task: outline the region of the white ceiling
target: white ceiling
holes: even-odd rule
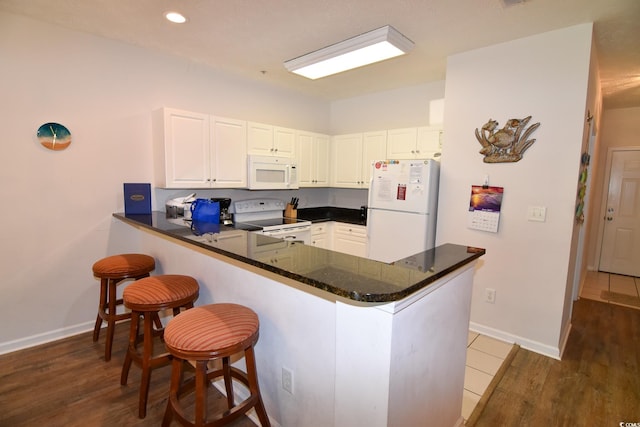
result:
[[[449,55],[586,22],[594,22],[595,42],[606,109],[640,106],[640,0],[461,0],[0,0],[0,9],[70,28],[185,57],[212,67],[268,82],[319,98],[333,100],[445,79],[446,59]],[[286,60],[385,25],[391,25],[415,42],[415,47],[408,55],[322,79],[312,81],[287,72],[282,65]],[[163,12],[176,9],[188,17],[188,24],[178,25],[164,21]]]

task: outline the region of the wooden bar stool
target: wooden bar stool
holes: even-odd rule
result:
[[[157,327],[158,322],[161,326],[159,315],[160,311],[171,309],[174,316],[180,313],[181,308],[187,309],[192,308],[199,295],[199,286],[197,281],[192,277],[181,275],[158,275],[139,280],[126,287],[123,293],[124,305],[131,310],[131,324],[128,349],[125,358],[121,374],[121,385],[127,385],[128,375],[132,362],[142,368],[138,410],[140,419],[145,417],[152,369],[170,364],[171,356],[166,351],[160,354],[154,354],[154,337],[163,337],[164,329]],[[138,351],[137,347],[140,342],[143,342],[142,352]],[[140,333],[140,321],[142,317],[143,322],[142,333]]]
[[[201,306],[182,313],[169,322],[165,331],[165,344],[169,352],[173,356],[171,384],[167,407],[162,423],[162,427],[168,427],[174,417],[183,425],[188,426],[209,427],[225,425],[241,416],[254,407],[262,427],[271,426],[259,390],[255,361],[254,348],[259,336],[259,317],[249,308],[235,304],[226,303]],[[211,380],[220,377],[224,377],[228,410],[211,416],[207,415],[207,395]],[[248,398],[236,406],[234,402],[233,378],[246,385],[250,393]],[[180,402],[181,398],[195,390],[195,417],[186,417]],[[230,365],[230,357],[244,351],[246,366],[246,373]],[[183,365],[188,361],[195,361],[195,375],[187,380],[183,379]],[[222,358],[222,367],[209,370],[208,363]]]
[[[98,341],[103,319],[107,324],[107,334],[105,346],[105,361],[110,361],[115,327],[116,322],[131,318],[129,313],[117,314],[117,306],[123,305],[123,300],[116,297],[117,286],[125,280],[130,279],[137,280],[148,276],[155,268],[155,261],[153,257],[141,254],[121,254],[107,257],[95,262],[92,268],[94,276],[100,279],[100,297],[98,311],[93,333],[93,342]]]

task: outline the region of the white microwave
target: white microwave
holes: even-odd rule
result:
[[[248,155],[248,188],[254,190],[299,189],[298,181],[297,168],[294,159],[284,157],[266,156]]]

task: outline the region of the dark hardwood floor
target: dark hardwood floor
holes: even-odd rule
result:
[[[485,405],[472,414],[466,426],[479,427],[514,426],[618,426],[622,423],[640,423],[640,310],[580,298],[574,305],[571,333],[562,360],[558,361],[523,349],[519,349],[495,386]]]
[[[104,362],[104,337],[106,330],[102,330],[99,342],[93,344],[91,332],[78,335],[54,342],[0,356],[0,427],[36,426],[63,427],[88,426],[159,426],[164,415],[170,380],[170,366],[153,370],[146,419],[139,419],[137,413],[140,379],[140,368],[132,365],[127,386],[120,386],[120,376],[128,338],[129,322],[117,324],[113,347],[112,360]],[[215,405],[225,404],[221,394],[212,391],[209,400],[210,409],[215,412]],[[230,425],[236,427],[256,427],[250,420],[244,416]],[[180,425],[175,420],[171,426]]]
[[[488,396],[483,396],[484,406],[474,411],[467,425],[479,427],[526,426],[619,426],[621,422],[640,423],[640,311],[599,302],[582,299],[574,303],[573,327],[562,362],[522,349],[518,350]],[[164,413],[170,373],[169,367],[153,371],[147,417],[141,421],[137,416],[139,369],[131,369],[128,386],[120,386],[119,381],[129,325],[125,323],[117,326],[112,361],[104,363],[103,336],[97,344],[91,341],[91,332],[40,346],[0,356],[0,426],[159,426]],[[249,419],[243,418],[232,425],[237,427],[254,426]],[[216,393],[211,399],[213,404],[220,401],[221,395]]]

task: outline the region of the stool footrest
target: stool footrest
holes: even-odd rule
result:
[[[206,419],[202,427],[213,427],[225,425],[245,414],[249,409],[254,407],[258,401],[259,395],[253,394],[238,404],[224,411],[211,415],[211,417]],[[180,404],[181,397],[194,392],[196,385],[196,377],[194,376],[183,381],[175,395],[171,394],[169,398],[174,409],[174,415],[181,424],[189,425],[194,424],[194,419],[186,416]],[[234,367],[230,367],[230,373],[231,377],[236,379],[242,383],[248,388],[250,388],[250,383],[246,373]],[[209,387],[214,387],[212,380],[225,376],[223,368],[207,372],[206,379]],[[180,363],[186,363],[181,361]]]

